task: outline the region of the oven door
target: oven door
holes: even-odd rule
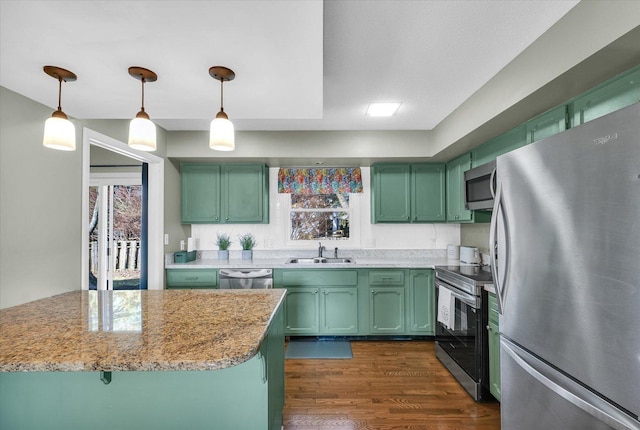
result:
[[[436,310],[440,305],[440,290],[445,289],[450,290],[452,303],[449,309],[455,314],[453,327],[448,327],[443,323],[437,320],[435,338],[439,346],[475,381],[480,381],[482,377],[482,336],[481,329],[482,325],[481,308],[481,297],[475,296],[458,289],[436,278]]]

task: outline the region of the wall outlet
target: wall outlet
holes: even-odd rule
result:
[[[164,246],[169,245],[169,234],[164,234]]]
[[[180,242],[180,250],[183,251],[185,250],[186,244],[185,246],[185,242],[186,241],[182,240]]]

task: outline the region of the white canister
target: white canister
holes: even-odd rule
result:
[[[460,247],[456,245],[449,244],[448,246],[447,244],[447,259],[450,260],[459,260],[460,256]]]

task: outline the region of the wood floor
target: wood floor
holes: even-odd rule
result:
[[[284,430],[411,429],[448,430],[500,430],[499,403],[475,403],[435,357],[433,341],[409,341],[352,341],[353,359],[322,360],[308,359],[287,359],[285,364],[286,376]]]

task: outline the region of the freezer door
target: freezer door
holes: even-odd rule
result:
[[[615,113],[499,157],[497,163],[499,209],[495,211],[500,246],[498,252],[498,273],[494,280],[501,292],[503,307],[500,322],[500,333],[637,416],[640,410],[640,102]]]
[[[640,422],[557,371],[502,337],[501,342],[501,377],[502,383],[501,400],[501,430],[507,430],[611,430],[640,430]]]

